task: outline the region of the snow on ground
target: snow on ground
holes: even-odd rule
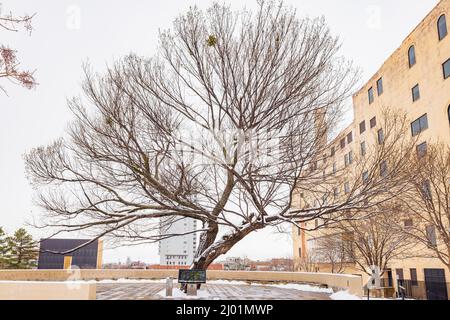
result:
[[[333,294],[329,297],[333,300],[363,300],[359,297],[351,294],[347,291],[339,291]]]
[[[331,294],[335,291],[329,288],[322,288],[317,286],[301,284],[294,283],[280,284],[271,284],[253,283],[249,283],[242,281],[237,281],[217,280],[208,281],[208,284],[214,284],[237,285],[245,285],[260,286],[264,286],[275,287],[283,289],[292,289],[300,291],[314,292],[321,293],[327,293]]]
[[[214,285],[237,285],[258,286],[262,286],[275,287],[283,289],[292,289],[300,291],[333,294],[333,290],[329,288],[325,288],[311,285],[292,283],[282,284],[274,284],[252,283],[243,281],[225,280],[211,280],[206,283]],[[166,279],[151,280],[149,279],[128,279],[122,278],[117,280],[78,280],[66,281],[66,283],[87,283],[110,284],[131,284],[135,283],[137,284],[150,283],[166,283]],[[173,283],[176,284],[178,283],[177,279],[173,279]]]
[[[209,298],[210,296],[208,292],[203,290],[198,290],[197,292],[197,296],[189,296],[178,288],[173,288],[172,296],[166,296],[166,290],[164,289],[156,294],[160,296],[167,299],[174,299],[178,298],[189,299],[194,299]]]

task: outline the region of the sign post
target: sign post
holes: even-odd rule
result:
[[[168,277],[167,279],[166,277],[166,296],[169,297],[173,296],[173,281],[172,277]]]
[[[180,269],[179,272],[178,279],[178,283],[182,284],[182,289],[184,286],[186,294],[192,296],[196,296],[198,287],[201,284],[206,283],[206,271],[204,270],[192,270]]]

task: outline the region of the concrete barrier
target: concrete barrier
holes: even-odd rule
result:
[[[286,283],[306,283],[318,285],[326,285],[327,287],[350,291],[349,293],[359,296],[363,296],[363,291],[362,276],[320,273],[254,271],[237,271],[207,270],[207,280],[232,280],[252,282],[263,282],[267,283],[271,282]],[[178,274],[178,270],[112,270],[106,269],[104,270],[0,270],[0,280],[13,281],[46,281],[89,280],[106,280],[129,279],[163,279],[169,277],[177,278]]]
[[[86,283],[62,282],[43,282],[21,281],[0,281],[0,300],[96,300],[96,284]]]

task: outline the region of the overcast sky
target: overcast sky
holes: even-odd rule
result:
[[[47,144],[62,135],[67,123],[71,118],[66,105],[66,98],[80,94],[81,64],[88,59],[97,70],[102,70],[106,64],[131,52],[141,55],[153,55],[157,44],[158,30],[170,27],[174,18],[193,4],[205,8],[212,2],[205,0],[167,0],[163,1],[135,0],[124,1],[108,0],[38,0],[0,0],[4,11],[12,11],[17,14],[37,13],[33,23],[35,29],[31,37],[24,33],[6,33],[0,30],[0,43],[17,49],[24,68],[35,70],[39,85],[36,89],[28,91],[3,81],[9,96],[0,93],[0,225],[10,232],[23,225],[31,216],[39,213],[39,209],[32,205],[32,191],[25,177],[22,155],[34,147]],[[439,0],[286,0],[286,4],[292,4],[301,16],[325,16],[334,34],[339,35],[343,45],[341,53],[363,69],[362,83],[371,77],[391,53],[400,45],[402,41],[436,4]],[[259,259],[292,256],[292,244],[288,236],[276,234],[270,231],[263,231],[249,237],[236,246],[229,254]],[[158,262],[157,245],[109,250],[105,251],[105,261],[125,261],[127,257],[148,262]],[[257,0],[224,0],[236,9],[245,6],[254,9]],[[39,231],[30,229],[36,238],[46,235]],[[352,118],[350,112],[347,122]]]

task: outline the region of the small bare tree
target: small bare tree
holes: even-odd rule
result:
[[[354,263],[358,269],[371,276],[371,266],[377,266],[383,274],[393,260],[417,256],[416,243],[407,235],[398,231],[398,208],[385,203],[372,210],[372,214],[360,220],[356,219],[345,221],[339,224],[335,229],[346,235],[347,239],[343,248],[345,251],[344,255],[349,261]]]
[[[331,273],[343,273],[345,270],[345,266],[350,262],[352,262],[349,257],[347,248],[348,244],[343,234],[332,234],[319,238],[315,240],[314,253],[316,263],[329,265]]]
[[[401,211],[405,218],[400,226],[400,230],[420,243],[427,251],[429,256],[436,257],[450,269],[450,153],[450,149],[448,145],[436,143],[418,145],[417,156],[412,159],[412,168],[408,182],[410,187],[407,191],[400,194],[399,199],[401,202]]]
[[[0,78],[8,79],[21,85],[29,89],[33,88],[36,84],[36,81],[33,75],[33,72],[19,70],[19,61],[16,55],[16,51],[0,43]],[[5,14],[2,13],[2,3],[0,3],[0,32],[18,32],[20,27],[23,27],[27,32],[31,33],[33,29],[31,23],[34,15],[15,16],[11,13]],[[0,90],[6,92],[4,88],[0,85]]]
[[[301,223],[319,217],[335,223],[347,218],[343,213],[362,208],[387,199],[400,189],[394,179],[364,185],[357,178],[353,193],[344,198],[316,206],[306,206],[293,210],[293,199],[297,191],[305,189],[318,196],[330,191],[319,183],[323,178],[314,167],[319,158],[325,164],[328,152],[327,137],[339,121],[343,104],[353,91],[357,73],[349,62],[338,56],[339,42],[332,36],[323,19],[299,19],[294,11],[280,3],[260,1],[258,12],[232,12],[228,6],[215,4],[205,12],[193,8],[175,21],[173,31],[162,32],[159,53],[152,59],[131,56],[119,61],[102,76],[95,75],[86,67],[86,79],[83,86],[86,99],[74,99],[68,104],[76,119],[69,129],[67,138],[60,139],[48,147],[36,148],[25,156],[27,173],[38,194],[38,202],[47,212],[38,227],[57,228],[56,233],[75,231],[93,234],[93,240],[107,236],[124,244],[152,242],[179,235],[163,232],[176,219],[191,218],[201,222],[199,245],[192,268],[205,269],[218,257],[226,253],[237,243],[253,232],[268,227],[288,223],[301,227]],[[378,169],[380,161],[393,154],[399,156],[391,145],[392,137],[368,170]],[[337,181],[337,177],[330,171],[327,176]],[[393,168],[400,161],[394,157]]]

